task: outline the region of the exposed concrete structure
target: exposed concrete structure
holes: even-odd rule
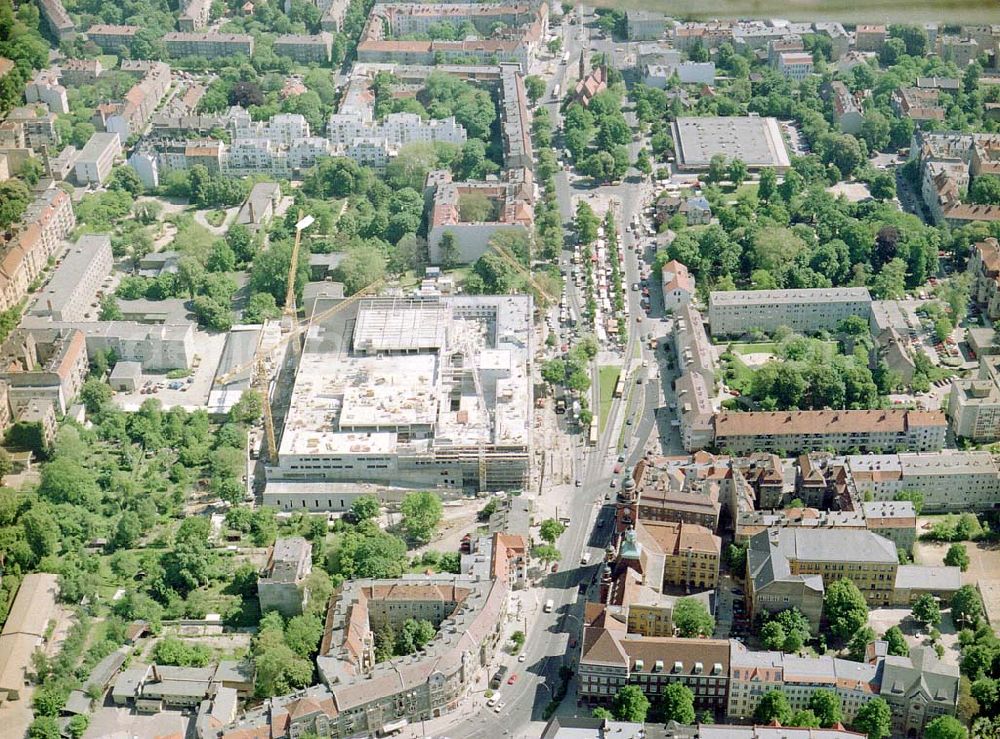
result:
[[[345,318],[339,316],[313,329],[304,347],[280,444],[278,464],[270,469],[269,480],[356,481],[393,485],[469,487],[482,490],[517,489],[525,485],[531,453],[532,397],[527,363],[531,354],[531,297],[521,296],[424,298],[365,298],[360,302],[352,334],[345,334]]]

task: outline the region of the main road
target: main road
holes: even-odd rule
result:
[[[648,244],[637,255],[636,242],[648,239],[642,233],[634,235],[629,227],[651,195],[651,184],[633,168],[621,185],[600,187],[601,194],[615,198],[621,250],[626,254],[624,276],[629,318],[629,340],[621,355],[631,389],[614,403],[606,427],[595,449],[580,444],[575,461],[576,475],[581,485],[572,489],[574,503],[567,526],[558,543],[562,557],[557,572],[546,575],[538,587],[517,592],[527,637],[523,653],[526,660],[510,669],[519,676],[513,685],[501,685],[503,707],[498,713],[486,707],[481,696],[476,695],[462,720],[440,734],[457,739],[491,739],[501,736],[538,736],[544,712],[562,682],[560,667],[576,668],[580,644],[570,648],[570,641],[581,638],[583,605],[594,592],[601,561],[612,532],[613,506],[604,504],[612,489],[612,467],[621,451],[633,465],[641,458],[652,433],[667,441],[665,451],[680,451],[666,414],[656,412],[664,396],[670,394],[670,378],[658,355],[642,338],[648,333],[662,337],[665,325],[659,321],[660,309],[653,309],[648,316],[639,303],[639,294],[629,287],[640,280],[644,259],[653,259]],[[570,53],[569,65],[556,60],[557,69],[549,82],[543,105],[549,109],[554,129],[560,125],[559,104],[551,97],[556,83],[564,95],[583,46],[591,44],[591,31],[581,24],[563,26],[564,49]],[[555,175],[557,201],[565,229],[572,229],[574,200],[598,189],[584,186],[582,179],[571,183],[568,171],[560,170]],[[586,299],[578,294],[572,280],[567,280],[567,298],[577,317]],[[573,686],[557,710],[558,715],[576,715],[577,709]],[[650,283],[650,299],[653,305],[662,306],[658,287]],[[629,146],[630,160],[634,160],[644,141],[635,139]],[[570,249],[560,257],[568,275]],[[551,613],[544,613],[544,604],[551,599],[554,607]],[[580,564],[584,552],[590,552],[589,565]],[[662,369],[652,374],[643,364]],[[631,113],[625,113],[631,125],[636,123]]]

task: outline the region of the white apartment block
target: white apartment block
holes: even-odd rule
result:
[[[92,306],[102,282],[112,272],[113,260],[110,234],[85,234],[72,247],[37,298],[31,310],[32,315],[48,316],[57,321],[82,321],[90,313],[97,313]]]
[[[771,334],[779,327],[785,326],[797,332],[811,333],[823,330],[834,330],[840,321],[849,316],[858,316],[869,322],[872,298],[865,287],[843,287],[779,290],[712,291],[709,301],[709,321],[712,336],[741,335],[755,328]]]
[[[845,458],[859,495],[870,494],[875,501],[892,501],[897,494],[905,490],[919,492],[923,497],[923,513],[936,513],[991,510],[1000,505],[1000,468],[992,454],[984,451],[966,452],[948,450],[935,453],[862,455],[852,455]]]
[[[414,113],[391,113],[379,122],[369,120],[360,112],[351,111],[332,114],[328,120],[327,135],[333,150],[358,162],[380,169],[404,146],[413,143],[430,143],[437,142],[461,145],[467,140],[466,130],[453,118],[424,120]]]
[[[95,184],[102,185],[109,175],[113,166],[115,158],[121,155],[122,151],[120,136],[116,133],[99,133],[92,135],[78,157],[75,167],[75,174],[77,181],[80,185]]]
[[[958,438],[966,438],[978,443],[990,442],[1000,438],[1000,389],[992,379],[953,379],[949,402],[948,413],[953,431]]]
[[[800,81],[804,79],[813,72],[813,60],[811,54],[799,52],[784,52],[778,55],[777,64],[777,71],[784,76],[795,81]]]
[[[53,113],[68,114],[69,110],[66,88],[59,83],[59,75],[57,70],[40,70],[26,86],[24,90],[26,102],[31,103],[40,102],[46,104]]]

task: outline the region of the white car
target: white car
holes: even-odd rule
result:
[[[526,660],[526,655],[523,653],[518,656],[518,662],[523,664]]]
[[[505,707],[506,703],[501,701],[501,702],[496,703],[496,704],[493,709],[495,713],[500,713],[503,709]]]

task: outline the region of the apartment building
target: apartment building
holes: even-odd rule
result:
[[[992,378],[984,379],[966,379],[954,378],[952,382],[949,398],[948,414],[955,437],[968,439],[976,443],[985,443],[994,441],[1000,438],[1000,388]]]
[[[534,221],[534,189],[532,169],[509,169],[504,174],[504,181],[496,182],[482,181],[454,182],[450,170],[435,170],[428,174],[425,192],[429,193],[432,201],[428,231],[428,246],[430,259],[433,264],[440,264],[444,261],[462,264],[473,262],[486,253],[492,235],[501,231],[521,234],[530,239]],[[484,197],[493,204],[492,213],[484,220],[473,220],[463,212],[466,199]],[[441,245],[446,233],[451,235],[454,250],[453,254],[443,254]]]
[[[846,287],[841,288],[815,288],[783,290],[712,291],[709,300],[709,322],[713,336],[740,335],[755,329],[770,333],[782,326],[790,328],[794,331],[807,333],[835,329],[841,320],[849,316],[857,316],[869,321],[872,299],[866,287]]]
[[[973,245],[971,249],[967,269],[972,279],[971,290],[972,298],[984,311],[990,320],[1000,319],[1000,243],[996,238],[990,237]]]
[[[707,381],[701,373],[688,371],[674,381],[674,389],[677,406],[677,412],[682,445],[683,449],[690,452],[711,447],[715,439],[714,418],[715,411],[711,401],[714,384]]]
[[[350,4],[349,0],[316,0],[316,6],[322,11],[321,22],[321,27],[323,31],[338,32],[342,32],[344,28],[344,20]],[[286,14],[290,9],[290,0],[286,0]]]
[[[258,595],[261,613],[271,610],[277,610],[287,619],[301,614],[304,607],[308,602],[309,593],[304,584],[312,570],[312,544],[300,537],[278,538],[271,548],[266,565],[260,573],[257,584]]]
[[[760,612],[776,612],[796,606],[806,616],[815,632],[819,627],[825,585],[845,577],[855,583],[872,607],[887,606],[893,603],[896,575],[899,564],[895,545],[887,539],[871,532],[848,529],[816,529],[789,528],[766,530],[750,538],[747,556],[747,601],[751,617]]]
[[[938,37],[936,47],[938,55],[944,60],[953,62],[960,70],[974,62],[984,50],[975,38],[965,38],[961,36],[949,35],[942,35]]]
[[[66,88],[59,83],[58,72],[54,69],[39,70],[30,82],[25,86],[24,91],[26,102],[30,103],[44,103],[53,113],[64,114],[69,113],[68,101]]]
[[[171,69],[166,63],[158,62],[123,60],[121,64],[121,70],[138,75],[141,79],[124,96],[122,101],[115,103],[113,109],[105,120],[105,130],[118,134],[124,143],[131,135],[141,133],[166,95],[171,85]]]
[[[736,454],[744,454],[754,451],[788,452],[829,450],[845,452],[855,449],[877,451],[938,451],[944,447],[947,425],[944,415],[935,411],[878,410],[825,410],[821,411],[753,412],[718,412],[714,418],[715,447]]]
[[[788,52],[780,52],[777,56],[776,70],[783,76],[794,81],[801,81],[813,73],[813,59],[811,54],[800,52]]]
[[[645,573],[648,579],[653,573],[662,572],[660,590],[675,587],[702,590],[713,589],[717,586],[721,539],[704,526],[676,522],[639,520],[634,537],[627,531],[620,558],[638,558],[638,552],[626,555],[637,542],[651,572]]]
[[[110,174],[116,158],[122,154],[121,139],[118,133],[106,132],[99,132],[93,134],[78,156],[75,166],[75,176],[78,184],[83,185],[93,184],[102,185]]]
[[[589,705],[608,705],[621,687],[632,685],[639,687],[651,701],[656,701],[669,684],[680,683],[693,692],[695,709],[721,716],[726,709],[730,668],[730,645],[728,640],[663,637],[637,637],[627,634],[622,626],[608,618],[604,626],[584,626],[579,669],[578,696]]]
[[[996,134],[980,133],[963,134],[954,132],[926,132],[918,129],[914,135],[911,156],[918,153],[921,170],[921,191],[922,197],[935,223],[940,224],[944,223],[954,227],[977,221],[990,222],[1000,220],[1000,206],[970,204],[962,202],[962,190],[968,185],[970,174],[974,177],[983,172],[995,174],[999,171],[995,162],[996,153],[1000,148],[1000,138]]]
[[[329,31],[322,31],[321,33],[313,35],[286,34],[277,36],[274,42],[274,51],[276,55],[289,57],[296,61],[306,64],[310,63],[329,64],[332,58],[333,36]]]
[[[60,63],[60,75],[62,83],[67,85],[90,84],[96,82],[105,71],[99,59],[66,59]]]
[[[891,541],[897,549],[910,553],[916,540],[917,515],[914,503],[910,501],[869,501],[861,503],[861,511],[867,530]]]
[[[865,51],[876,52],[880,51],[888,36],[886,25],[876,24],[860,24],[856,27],[854,46],[855,50],[865,52]]]
[[[903,491],[918,492],[922,497],[924,513],[937,513],[992,510],[1000,501],[1000,467],[990,452],[948,450],[935,453],[888,455],[853,455],[845,458],[855,487],[861,496],[870,495],[875,502],[887,502]]]
[[[181,0],[181,12],[178,18],[178,29],[183,32],[193,32],[202,30],[208,26],[210,18],[211,0]]]
[[[29,330],[20,328],[12,333],[0,349],[1,367],[0,378],[8,384],[8,397],[13,416],[18,417],[31,402],[41,400],[52,404],[60,415],[64,414],[78,394],[88,373],[89,368],[84,335],[78,330],[52,329]]]
[[[830,83],[830,94],[833,102],[834,114],[834,120],[840,131],[854,135],[860,134],[865,119],[863,108],[858,96],[851,92],[843,82],[838,80]]]
[[[696,286],[695,279],[691,276],[687,267],[674,259],[662,266],[661,275],[662,291],[665,311],[671,313],[690,303],[696,292]]]
[[[178,32],[171,32],[164,35],[163,40],[167,52],[173,57],[196,56],[202,56],[208,58],[223,56],[252,56],[254,47],[254,40],[252,36],[245,34]]]
[[[708,387],[714,387],[716,366],[713,348],[708,338],[700,311],[688,302],[677,309],[673,325],[673,333],[675,357],[680,374],[693,373],[701,375]]]
[[[45,20],[54,36],[59,41],[72,40],[76,33],[75,26],[67,11],[60,0],[39,0],[38,5],[42,16]]]
[[[14,108],[8,111],[6,118],[0,125],[5,127],[9,126],[20,128],[23,132],[24,140],[28,146],[37,152],[42,151],[47,147],[59,147],[61,140],[56,124],[57,116],[46,105],[37,103],[30,105]]]
[[[113,259],[110,234],[85,234],[72,246],[47,283],[39,292],[31,311],[31,315],[50,316],[57,321],[82,321],[89,315],[98,312],[91,305],[97,301],[97,293],[103,281],[112,271]]]
[[[867,528],[864,514],[860,511],[829,511],[808,507],[800,508],[796,507],[779,510],[740,510],[737,514],[734,535],[735,542],[740,543],[749,541],[753,536],[772,528],[802,528],[807,530],[825,528],[865,530]]]
[[[890,99],[890,105],[894,112],[901,116],[910,118],[916,122],[936,121],[941,122],[945,119],[947,111],[944,106],[940,104],[938,89],[913,87],[906,86],[898,89],[893,92]]]
[[[628,9],[625,14],[626,18],[627,36],[630,41],[644,41],[655,40],[663,37],[667,27],[667,18],[664,14],[649,11]]]
[[[668,458],[646,457],[637,462],[632,479],[633,484],[627,485],[619,495],[620,507],[629,506],[632,520],[684,523],[703,527],[709,531],[718,529],[721,507],[718,481],[691,474],[677,461]]]
[[[27,315],[22,321],[22,327],[29,330],[44,329],[77,330],[84,333],[88,355],[92,356],[99,352],[113,351],[120,361],[139,362],[145,371],[164,372],[174,369],[190,369],[196,356],[194,323],[174,324],[153,324],[134,321],[53,321],[48,318]]]
[[[136,35],[140,29],[140,26],[124,25],[97,24],[91,26],[86,33],[88,40],[99,46],[103,52],[116,54],[123,50],[130,50]]]

